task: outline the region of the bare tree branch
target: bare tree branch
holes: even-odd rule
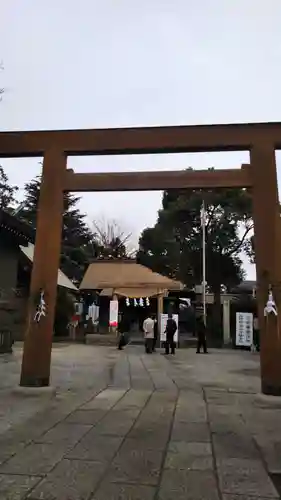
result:
[[[250,231],[254,228],[254,224],[252,224],[245,230],[244,234],[239,243],[236,247],[229,252],[226,253],[227,256],[230,256],[236,253],[241,249],[245,242],[246,238]]]
[[[109,219],[109,220],[103,217],[99,220],[94,220],[92,224],[93,224],[94,235],[97,243],[107,251],[114,250],[115,255],[120,250],[125,250],[126,257],[133,257],[136,253],[136,249],[131,243],[132,232],[127,233],[126,231],[122,229],[119,223],[114,219]]]

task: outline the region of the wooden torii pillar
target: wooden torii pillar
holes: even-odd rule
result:
[[[261,379],[262,391],[266,394],[281,395],[281,244],[279,207],[274,144],[269,136],[265,140],[262,134],[259,141],[252,141],[250,153],[251,165],[251,182],[247,182],[248,174],[242,171],[233,171],[169,172],[161,173],[161,177],[154,173],[114,174],[66,174],[66,154],[54,143],[50,148],[49,143],[44,155],[43,172],[38,210],[35,251],[32,274],[28,316],[25,334],[24,350],[20,385],[31,387],[49,386],[52,341],[60,251],[63,205],[63,190],[74,190],[85,191],[106,190],[123,190],[125,185],[127,190],[148,190],[152,187],[162,189],[185,187],[199,188],[236,186],[241,188],[241,179],[245,177],[246,187],[251,187],[253,195],[253,211],[255,230],[256,264],[257,268],[259,320],[261,333]],[[264,310],[271,284],[279,315],[264,318]],[[44,291],[47,313],[37,324],[33,320],[40,291]],[[141,189],[138,184],[138,178],[142,179]],[[96,178],[100,184],[98,190],[96,186]]]
[[[260,334],[261,338],[260,355],[262,393],[270,395],[281,395],[281,229],[275,151],[274,144],[261,141],[253,145],[250,152],[252,182],[254,229],[257,280],[257,291]],[[266,305],[270,286],[271,286],[279,315],[270,314],[268,318],[264,316],[264,309]]]
[[[20,385],[30,387],[42,387],[49,386],[53,329],[56,300],[58,272],[60,257],[62,223],[63,205],[63,192],[66,163],[66,156],[58,149],[49,149],[44,153],[43,170],[37,218],[36,239],[28,309],[28,314],[25,333]],[[46,316],[42,316],[38,324],[34,319],[39,298],[40,291],[43,291],[46,304]]]

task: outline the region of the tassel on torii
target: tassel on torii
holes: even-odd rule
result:
[[[42,316],[45,317],[46,315],[46,303],[44,297],[44,291],[42,290],[40,294],[40,298],[39,303],[37,307],[36,312],[34,316],[34,321],[38,323],[40,322]]]
[[[278,315],[278,313],[275,301],[274,302],[273,294],[271,288],[269,289],[268,300],[264,309],[264,316],[267,316],[272,313],[276,316]]]

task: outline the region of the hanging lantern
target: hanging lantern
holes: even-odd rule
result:
[[[138,305],[137,300],[138,299],[134,298],[134,307],[137,307]]]
[[[126,306],[129,307],[130,305],[130,300],[127,296],[126,301]]]
[[[142,307],[144,306],[144,303],[143,298],[140,298],[139,301],[139,306]]]
[[[150,303],[149,297],[146,297],[146,306],[149,307]]]

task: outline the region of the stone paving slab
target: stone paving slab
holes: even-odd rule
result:
[[[255,497],[247,495],[228,495],[228,494],[222,496],[222,500],[269,500],[268,497],[260,497],[262,496],[256,497],[255,495]]]
[[[117,484],[112,483],[108,483],[106,480],[100,487],[97,491],[92,498],[92,500],[154,500],[156,492],[155,488],[149,486],[139,485]]]
[[[156,450],[149,449],[145,450],[138,449],[128,450],[122,447],[114,459],[108,471],[108,480],[111,482],[132,483],[155,486],[157,485],[159,480],[163,458],[163,452]]]
[[[228,434],[217,434],[213,436],[213,440],[214,450],[215,456],[219,459],[237,458],[254,459],[258,460],[260,458],[260,454],[258,449],[253,439],[250,435]]]
[[[211,437],[209,427],[204,423],[194,423],[176,422],[175,420],[173,427],[171,438],[172,441],[200,442],[211,442]]]
[[[81,409],[86,410],[110,410],[125,394],[126,390],[121,390],[109,388],[101,392],[94,398],[90,401],[81,407]]]
[[[232,458],[232,459],[217,460],[217,467],[221,491],[224,493],[253,496],[259,497],[259,496],[271,498],[280,498],[274,487],[272,482],[269,477],[261,462],[257,460],[256,461],[252,460]]]
[[[160,430],[156,428],[148,430],[141,431],[132,429],[128,434],[127,440],[130,439],[130,442],[143,449],[157,450],[159,451],[164,450],[167,446],[169,439],[169,428],[165,428],[164,430]]]
[[[65,424],[75,424],[94,425],[98,423],[106,414],[108,410],[95,409],[91,410],[85,409],[86,405],[81,408],[83,409],[78,409],[71,413],[64,421]]]
[[[164,471],[161,482],[159,494],[159,500],[200,500],[204,499],[213,500],[219,500],[218,490],[215,476],[213,472],[209,471],[202,471],[174,470],[170,469]]]
[[[91,431],[65,456],[69,459],[74,459],[90,461],[95,461],[103,463],[107,463],[112,459],[121,445],[123,440],[122,437],[110,436],[103,436],[97,435],[94,429]]]
[[[0,499],[35,500],[190,500],[266,500],[280,498],[268,474],[281,472],[281,399],[262,398],[258,395],[260,383],[259,376],[258,355],[236,351],[212,351],[208,357],[196,355],[193,350],[177,350],[176,356],[144,355],[143,347],[129,346],[122,352],[110,347],[80,346],[63,346],[54,350],[52,376],[58,394],[52,398],[32,398],[15,396],[11,390],[20,371],[20,350],[16,350],[14,356],[0,363],[0,402]]]
[[[198,443],[194,442],[188,443],[184,441],[180,442],[181,441],[176,442],[170,441],[166,458],[164,466],[165,469],[188,470],[214,470],[214,462],[212,454],[212,449],[210,443]]]
[[[57,466],[44,480],[37,485],[27,498],[34,500],[58,500],[86,500],[94,490],[103,475],[105,468],[104,464],[96,462],[90,462],[78,460],[69,460],[63,459]]]
[[[4,475],[0,474],[0,500],[15,500],[23,498],[40,480],[40,478],[36,477],[20,475]]]
[[[112,414],[108,414],[100,423],[98,423],[95,429],[98,434],[106,436],[126,436],[135,423],[135,419],[131,418],[126,415],[119,414],[119,415]]]
[[[60,446],[55,443],[53,444],[38,444],[32,443],[14,456],[7,462],[0,467],[0,474],[16,474],[33,475],[33,476],[46,474],[61,460],[66,452],[67,448],[66,446]]]
[[[116,410],[122,410],[137,409],[141,410],[146,404],[151,395],[152,391],[131,389],[127,392],[126,392],[122,399],[118,401],[115,407],[113,408]]]
[[[84,425],[78,424],[68,425],[64,423],[59,423],[44,434],[34,440],[37,443],[46,443],[53,444],[57,445],[73,446],[86,434],[87,434],[92,427],[89,425]]]

